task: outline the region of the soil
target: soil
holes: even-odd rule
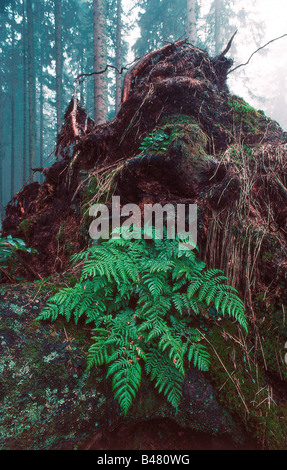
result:
[[[248,445],[243,446],[237,445],[227,438],[213,437],[203,433],[196,433],[188,429],[184,429],[171,420],[165,419],[148,421],[127,426],[121,425],[111,432],[97,433],[88,439],[87,442],[79,446],[79,449],[88,450],[190,450],[260,450],[259,445],[251,440]]]

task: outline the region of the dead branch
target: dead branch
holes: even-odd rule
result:
[[[267,43],[260,47],[251,54],[247,62],[239,65],[230,70],[228,73],[229,74],[234,71],[243,66],[248,65],[252,57],[258,52],[263,49],[267,46],[273,42],[274,42],[282,38],[287,36],[287,33],[286,33],[281,36],[273,39],[267,42]]]
[[[47,175],[46,174],[49,169],[49,168],[38,167],[36,168],[31,168],[31,171],[34,173],[39,172],[43,174],[43,175]]]
[[[122,67],[120,70],[116,67],[112,65],[108,64],[107,64],[105,68],[105,69],[102,70],[97,72],[98,71],[96,71],[89,73],[83,73],[77,76],[76,79],[76,83],[80,83],[80,79],[84,77],[89,77],[91,76],[105,73],[108,69],[109,68],[115,69],[118,74],[122,74],[124,70],[128,70],[128,67]]]
[[[217,56],[217,60],[219,60],[223,58],[227,53],[230,49],[234,38],[238,31],[239,30],[236,30],[230,39],[227,45],[223,51]]]

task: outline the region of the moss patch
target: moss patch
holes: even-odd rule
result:
[[[260,355],[263,352],[258,350],[263,348],[265,358],[269,347],[265,342],[261,345],[255,343],[254,338],[244,338],[239,332],[235,326],[231,327],[223,322],[223,330],[212,329],[209,340],[217,354],[213,354],[210,370],[212,381],[217,391],[217,395],[221,403],[224,403],[233,416],[241,422],[245,422],[248,430],[256,438],[263,448],[279,450],[286,449],[287,417],[287,405],[286,398],[278,393],[278,388],[269,381],[268,372]]]
[[[28,239],[32,232],[35,221],[31,219],[26,219],[22,220],[18,227],[20,232],[21,232],[26,240]]]

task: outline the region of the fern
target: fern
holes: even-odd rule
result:
[[[155,381],[155,387],[158,388],[159,392],[163,392],[167,397],[168,401],[177,409],[182,395],[182,387],[184,379],[184,375],[176,368],[175,368],[173,363],[169,358],[161,354],[156,348],[147,355],[147,359],[145,365],[145,370],[150,377],[151,381]]]
[[[137,357],[135,356],[134,351],[127,351],[124,355],[115,360],[110,366],[108,372],[106,376],[113,375],[113,389],[115,393],[115,398],[117,398],[120,405],[125,415],[126,415],[138,390],[140,386],[141,380],[141,367],[137,361]]]
[[[18,256],[18,252],[23,252],[33,254],[38,254],[37,250],[27,247],[25,243],[22,239],[14,238],[10,234],[6,237],[0,237],[0,280],[3,273],[7,279],[12,280],[20,280],[17,273],[22,264],[21,257]]]
[[[182,393],[182,386],[187,368],[192,365],[202,371],[208,370],[210,362],[209,352],[195,326],[202,312],[207,312],[211,308],[215,309],[220,316],[236,320],[247,332],[247,322],[244,311],[244,306],[235,289],[227,284],[227,279],[221,271],[216,269],[207,270],[204,263],[198,259],[193,251],[183,251],[179,249],[179,240],[156,239],[154,228],[145,226],[141,231],[151,238],[128,239],[126,226],[119,233],[120,237],[104,241],[99,245],[93,245],[84,252],[73,256],[74,262],[84,262],[80,280],[75,286],[64,289],[51,298],[37,319],[55,321],[60,315],[68,321],[72,319],[77,323],[82,319],[93,326],[92,343],[89,347],[87,365],[88,369],[105,365],[108,369],[107,376],[111,376],[114,394],[125,416],[139,390],[144,373],[174,407],[178,408]]]

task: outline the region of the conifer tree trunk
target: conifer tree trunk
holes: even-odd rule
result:
[[[33,0],[27,0],[26,7],[27,5],[27,48],[28,70],[28,90],[29,112],[29,172],[30,174],[31,168],[35,166],[36,156],[36,89],[35,66],[34,39],[34,31],[33,8]]]
[[[39,130],[39,163],[40,167],[43,167],[44,155],[44,89],[43,91],[44,85],[44,76],[43,72],[44,54],[44,45],[43,40],[41,40],[40,49],[39,79],[38,79],[40,87],[39,100],[39,119],[40,123]],[[39,17],[40,17],[41,24],[44,24],[45,19],[44,16],[44,5],[39,5],[40,11]],[[41,173],[39,178],[41,184],[43,181],[43,176]]]
[[[3,137],[3,113],[0,112],[0,229],[2,228],[2,224],[1,223],[3,218],[4,210],[4,189],[3,168],[4,152]],[[0,103],[3,104],[2,95],[2,85],[0,82]]]
[[[196,15],[195,10],[196,4],[196,0],[186,0],[187,2],[186,8],[187,8],[187,41],[195,45],[197,41],[196,26]]]
[[[13,6],[12,8],[11,31],[12,38],[11,36],[11,171],[10,175],[11,187],[11,199],[15,194],[15,62],[16,58],[15,53],[15,14]]]
[[[117,0],[117,25],[116,48],[116,67],[118,71],[121,71],[122,63],[122,50],[121,43],[122,39],[121,35],[122,25],[122,19],[121,17],[122,13],[122,9],[121,0]],[[120,73],[116,71],[116,114],[117,114],[121,106],[121,75]]]
[[[39,78],[40,84],[40,138],[39,147],[40,159],[39,164],[40,162],[40,167],[43,167],[44,153],[44,104],[43,83],[43,46],[41,43],[41,55],[40,74]],[[40,182],[44,181],[43,180],[42,173],[40,176]]]
[[[106,21],[105,0],[93,0],[93,18],[94,40],[94,71],[97,72],[104,70],[107,64],[106,27]],[[107,111],[107,73],[103,73],[94,75],[94,119],[96,124],[101,124],[107,121],[108,114]]]
[[[22,27],[23,49],[23,148],[22,169],[22,183],[23,185],[27,178],[27,40],[26,15],[25,0],[22,0],[22,9],[23,23]]]
[[[62,62],[62,23],[61,19],[62,13],[62,7],[61,0],[55,0],[55,48],[56,70],[56,102],[57,124],[57,131],[58,133],[61,127],[62,113],[62,71],[63,67]]]

